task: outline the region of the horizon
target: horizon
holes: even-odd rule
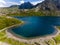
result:
[[[20,5],[25,2],[29,2],[33,4],[34,5],[38,4],[36,3],[40,3],[45,0],[33,0],[35,1],[31,0],[0,0],[0,7],[8,7],[12,5]]]

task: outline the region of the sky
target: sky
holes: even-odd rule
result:
[[[25,2],[30,2],[34,5],[36,5],[36,4],[41,2],[45,0],[0,0],[0,7],[7,7],[13,5],[19,5]]]

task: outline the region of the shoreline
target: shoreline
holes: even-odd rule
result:
[[[17,26],[24,24],[24,22],[22,20],[21,23],[14,25],[1,29],[0,32],[1,32],[10,28]]]
[[[47,34],[42,36],[30,37],[31,38],[24,37],[20,35],[16,34],[13,32],[12,32],[10,28],[6,31],[10,33],[17,38],[26,39],[27,40],[39,38],[43,38],[47,36],[51,36],[56,35],[58,31],[56,30],[52,33],[51,34]],[[14,27],[13,26],[13,28],[14,28]]]
[[[57,36],[60,32],[59,31],[55,25],[54,27],[56,30],[51,34],[50,34],[43,36],[39,37],[41,36],[39,36],[35,38],[29,39],[23,38],[23,37],[16,34],[12,32],[11,33],[9,29],[12,29],[10,28],[7,30],[6,31],[7,37],[10,38],[12,37],[14,39],[22,42],[31,43],[31,44],[37,41],[37,42],[41,42],[39,41],[42,40],[50,39]]]
[[[25,23],[23,22],[25,21],[21,21],[19,24],[15,24],[4,28],[0,30],[0,32],[1,32],[8,29],[9,28],[16,26],[18,26]],[[6,16],[6,18],[12,18],[14,17]],[[0,17],[1,17],[1,16],[0,15]],[[4,17],[4,16],[3,15],[3,17]]]

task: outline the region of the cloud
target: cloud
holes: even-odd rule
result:
[[[8,4],[13,5],[19,5],[19,3],[15,2],[7,2]]]
[[[45,0],[37,0],[39,1],[31,2],[33,5],[37,5],[35,4],[40,3]]]
[[[20,0],[19,2],[7,1],[9,0],[5,1],[7,0],[0,0],[0,7],[7,7],[13,5],[19,5],[25,2],[24,0]],[[39,0],[37,1],[30,2],[34,5],[36,5],[36,4],[41,2],[45,0]]]
[[[20,4],[24,3],[24,0],[21,0],[20,3]]]
[[[13,5],[19,5],[19,3],[15,2],[10,2],[9,0],[9,2],[4,0],[0,0],[0,7],[7,7]]]
[[[1,3],[7,4],[6,3],[4,0],[0,0],[0,4]]]
[[[41,2],[45,0],[39,0],[37,1],[33,1],[31,2],[33,5],[37,5],[36,4]],[[20,4],[24,3],[25,1],[24,0],[20,0]]]
[[[0,7],[5,7],[6,3],[4,0],[0,0]]]

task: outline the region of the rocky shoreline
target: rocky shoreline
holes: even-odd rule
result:
[[[26,39],[18,37],[19,35],[17,37],[17,34],[13,34],[15,33],[11,32],[11,28],[10,28],[7,30],[6,31],[7,37],[9,38],[13,37],[12,38],[21,42],[27,43],[30,44],[34,44],[36,42],[40,43],[41,41],[42,39],[42,41],[50,39],[52,39],[52,38],[57,36],[60,32],[57,28],[56,26],[54,27],[56,30],[53,34],[44,36],[31,39]]]

